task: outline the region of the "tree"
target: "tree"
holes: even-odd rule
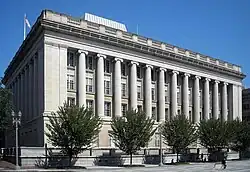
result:
[[[12,101],[12,94],[10,90],[5,88],[2,83],[0,80],[0,140],[5,138],[4,134],[9,125],[11,121],[11,112],[13,108]],[[1,146],[1,140],[0,142],[0,148]]]
[[[200,122],[198,133],[199,133],[199,137],[201,145],[207,148],[209,148],[213,150],[220,150],[220,149],[228,147],[232,135],[232,131],[228,122],[224,122],[219,119],[218,120],[212,119],[206,121],[205,120]]]
[[[132,165],[132,155],[138,151],[143,147],[145,147],[150,140],[151,138],[154,134],[156,130],[153,126],[154,124],[154,120],[147,117],[146,117],[145,113],[141,112],[132,111],[128,111],[124,117],[116,117],[112,119],[111,126],[112,130],[110,133],[115,145],[130,156],[130,165]]]
[[[197,134],[195,125],[194,125],[183,115],[178,115],[169,121],[165,121],[162,126],[161,128],[161,132],[164,140],[166,144],[173,147],[173,150],[175,150],[177,154],[177,163],[178,161],[178,155],[180,152],[185,150],[188,146],[196,141],[197,141]]]
[[[250,146],[250,125],[245,121],[240,121],[239,119],[233,120],[235,121],[230,122],[231,127],[233,132],[232,131],[232,136],[231,141],[230,148],[235,151],[239,151],[240,153],[240,158],[242,158],[242,153],[247,150]]]
[[[62,148],[61,152],[69,156],[69,166],[71,166],[72,158],[77,158],[77,155],[91,146],[91,144],[97,137],[100,131],[101,127],[101,119],[97,116],[94,115],[92,110],[83,107],[79,107],[76,105],[69,105],[65,103],[64,105],[59,107],[57,113],[52,112],[51,116],[49,118],[49,122],[46,126],[49,132],[45,133],[49,140],[53,146],[57,146]]]

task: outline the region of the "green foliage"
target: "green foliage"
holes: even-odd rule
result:
[[[178,115],[169,121],[165,121],[162,126],[161,128],[161,132],[164,140],[166,144],[173,147],[173,149],[177,151],[177,154],[182,151],[183,151],[191,144],[197,141],[197,134],[195,125],[194,125],[183,115]]]
[[[200,122],[198,133],[199,133],[200,144],[207,148],[212,148],[210,149],[216,150],[228,147],[230,140],[232,136],[232,128],[230,127],[230,123],[226,122],[222,122],[220,119],[216,120],[215,119],[211,119],[206,121],[205,120]]]
[[[124,117],[116,118],[118,117],[114,118],[113,119],[111,123],[112,132],[110,132],[110,135],[113,139],[115,145],[121,149],[119,150],[121,150],[130,155],[130,162],[132,165],[132,154],[136,153],[138,151],[143,147],[146,147],[147,143],[149,142],[151,138],[154,134],[156,130],[153,126],[154,124],[154,120],[147,117],[146,117],[145,113],[141,112],[132,111],[128,111]]]
[[[240,121],[239,119],[233,120],[235,121],[230,122],[231,129],[232,131],[232,135],[230,147],[232,150],[239,151],[244,152],[242,151],[248,150],[246,149],[250,147],[250,126],[247,122],[243,121]]]
[[[97,137],[100,131],[101,127],[101,121],[99,117],[94,115],[92,111],[86,108],[82,107],[78,107],[77,105],[73,105],[69,106],[69,105],[65,103],[64,106],[59,107],[59,109],[56,114],[53,112],[49,118],[49,122],[46,126],[49,132],[45,133],[49,140],[52,145],[62,148],[61,151],[69,156],[69,165],[71,165],[72,158],[76,158],[79,153],[90,147],[93,142]]]
[[[12,106],[13,108],[11,99],[12,95],[11,91],[3,87],[2,83],[0,81],[0,132],[3,132],[7,127],[10,124],[11,120],[11,116]]]

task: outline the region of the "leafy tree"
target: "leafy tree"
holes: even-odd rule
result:
[[[205,120],[200,122],[198,133],[199,133],[200,144],[207,148],[209,148],[213,150],[220,150],[220,149],[228,147],[230,140],[232,136],[232,131],[228,122],[222,122],[219,118],[218,120],[212,119],[210,119],[206,121]]]
[[[91,146],[91,144],[97,137],[101,128],[101,121],[99,117],[94,115],[92,111],[88,109],[83,107],[79,107],[76,105],[69,105],[65,103],[63,106],[59,107],[57,113],[52,112],[51,116],[49,118],[49,122],[46,126],[49,132],[45,133],[49,140],[53,146],[57,146],[62,148],[61,152],[69,156],[69,167],[71,165],[72,158],[77,158],[77,155]]]
[[[233,150],[241,152],[240,153],[240,158],[241,158],[242,153],[247,150],[250,146],[250,125],[245,121],[240,121],[239,119],[233,120],[235,121],[230,122],[231,128],[233,132],[231,140],[230,148]]]
[[[153,126],[154,124],[154,120],[147,117],[146,117],[145,113],[141,112],[132,111],[128,111],[125,116],[126,117],[119,117],[113,118],[112,122],[111,123],[112,132],[110,132],[110,136],[113,138],[114,144],[127,154],[130,155],[130,165],[132,165],[132,155],[138,151],[143,147],[145,147],[150,140],[151,138],[154,134],[156,130]]]
[[[4,139],[4,135],[5,131],[8,127],[11,121],[11,113],[13,105],[12,104],[12,94],[10,90],[5,88],[4,87],[1,81],[0,80],[0,140],[1,140],[1,138]],[[1,141],[0,142],[0,146],[1,145]]]
[[[178,115],[169,121],[165,121],[162,126],[161,128],[161,132],[164,140],[166,144],[173,147],[177,154],[177,163],[178,161],[178,155],[180,152],[185,150],[188,146],[196,141],[197,141],[197,134],[195,125],[194,125],[183,115]]]

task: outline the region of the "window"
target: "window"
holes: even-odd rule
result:
[[[138,112],[140,112],[141,114],[142,110],[142,106],[140,105],[137,106]]]
[[[93,70],[93,57],[91,56],[87,56],[86,63],[86,69]]]
[[[104,102],[104,115],[107,116],[111,116],[111,102]]]
[[[86,104],[88,109],[94,109],[93,102],[93,100],[86,100]]]
[[[75,65],[75,54],[72,52],[67,52],[67,66],[74,67]]]
[[[155,72],[152,68],[151,73],[151,75],[152,81],[156,81],[156,77]]]
[[[76,89],[75,88],[75,79],[74,75],[67,75],[67,89],[72,90]]]
[[[91,78],[87,77],[86,80],[86,92],[93,92],[93,78]]]
[[[155,88],[151,88],[152,96],[152,100],[155,101],[156,99]]]
[[[122,114],[122,116],[125,116],[127,111],[127,104],[122,104],[122,110],[121,108]]]
[[[211,110],[212,108],[212,92],[209,92],[209,106]]]
[[[168,109],[169,108],[165,108],[165,120],[168,121],[169,120]]]
[[[126,76],[126,64],[125,63],[121,63],[121,74],[122,76]]]
[[[192,90],[190,89],[188,90],[189,104],[192,105]]]
[[[155,133],[155,147],[159,147],[160,145],[160,134],[159,133]]]
[[[156,107],[152,107],[152,119],[157,120],[156,113]]]
[[[219,108],[220,110],[221,108],[221,94],[219,92],[218,96]]]
[[[68,105],[73,106],[71,105],[75,105],[75,98],[72,97],[68,97],[67,100]]]
[[[110,81],[105,80],[104,83],[104,88],[105,92],[104,93],[109,95],[111,91],[109,90],[111,89],[110,85]]]
[[[202,90],[200,90],[199,93],[200,106],[201,107],[203,106],[202,102],[203,103],[202,97],[203,99],[202,94]]]
[[[193,122],[192,121],[192,113],[193,112],[189,111],[189,121]]]
[[[180,86],[178,86],[177,89],[177,102],[179,106],[181,103],[181,97]]]
[[[169,96],[168,90],[168,86],[169,85],[165,86],[165,102],[169,102],[169,97],[168,94]]]
[[[126,95],[126,84],[125,83],[121,83],[121,87],[122,91],[121,89],[122,93],[122,97],[126,97],[127,93]]]
[[[104,72],[106,73],[110,73],[110,61],[107,59],[105,59],[104,62]]]
[[[139,66],[137,66],[137,78],[141,79],[139,78],[143,77],[141,75],[141,67]]]
[[[141,95],[142,97],[141,92],[141,86],[137,86],[137,98],[140,99],[141,99]]]

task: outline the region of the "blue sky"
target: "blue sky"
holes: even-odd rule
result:
[[[128,31],[132,32],[136,32],[136,26],[139,25],[139,34],[144,36],[149,37],[198,52],[233,63],[243,66],[243,71],[246,75],[250,75],[250,68],[248,65],[250,61],[250,0],[157,0],[123,0],[125,1],[113,0],[37,0],[2,0],[0,8],[1,23],[0,26],[0,76],[3,76],[3,73],[21,44],[23,39],[23,17],[25,12],[32,25],[43,9],[49,9],[78,17],[82,16],[87,12],[100,16],[122,22],[127,26]],[[250,80],[248,76],[244,80],[244,85],[250,88]]]

